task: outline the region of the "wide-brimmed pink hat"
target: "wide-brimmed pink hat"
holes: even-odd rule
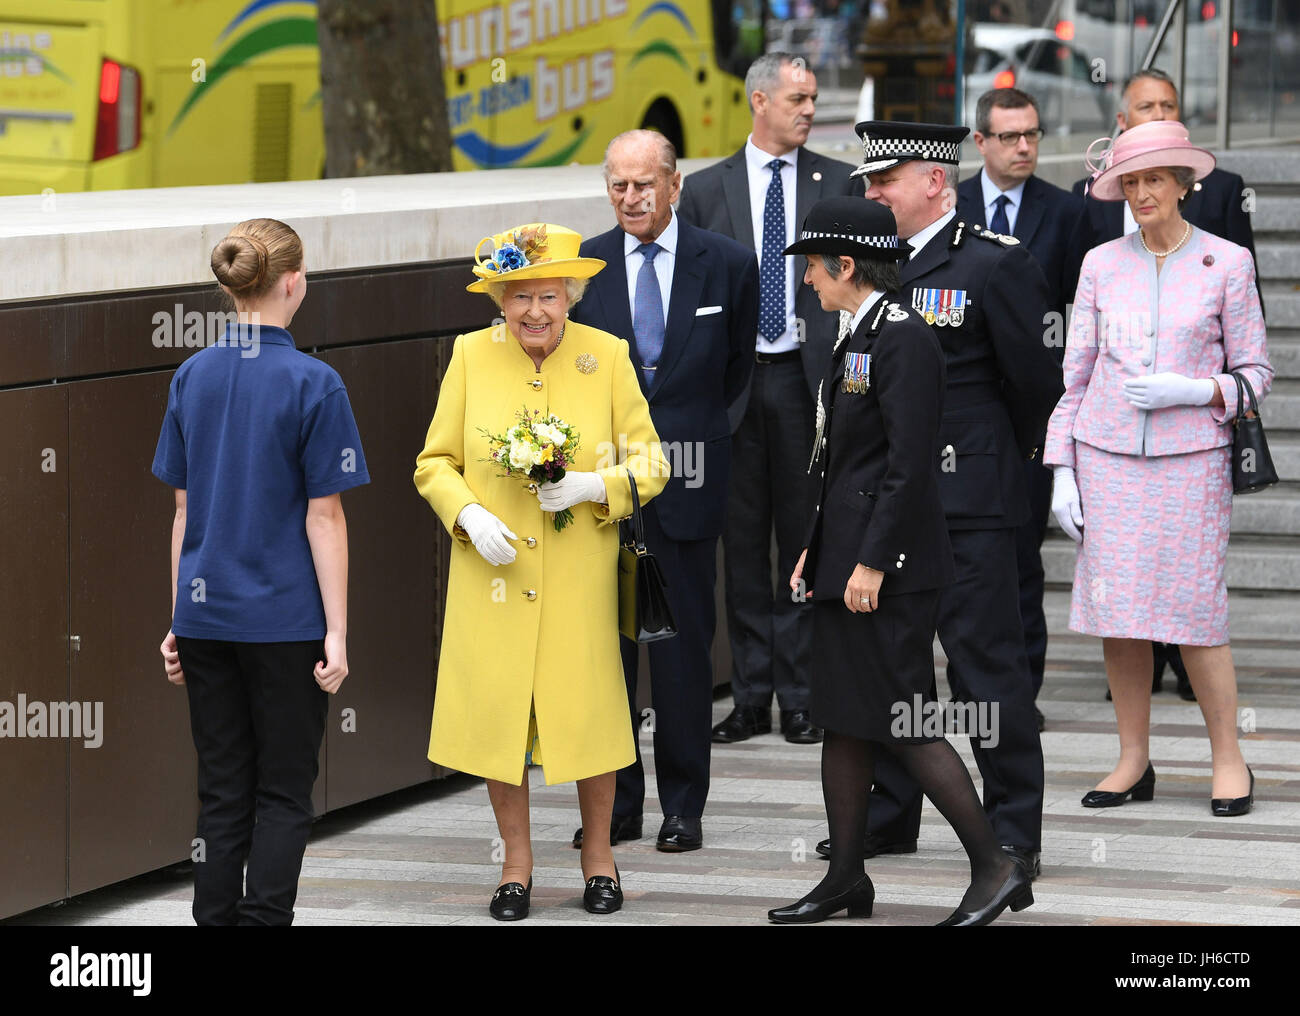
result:
[[[1101,138],[1089,145],[1084,161],[1093,175],[1089,194],[1100,200],[1117,201],[1124,199],[1120,178],[1125,174],[1160,167],[1186,167],[1193,171],[1197,180],[1203,179],[1215,168],[1216,160],[1211,152],[1193,145],[1190,141],[1187,129],[1181,122],[1161,120],[1143,123],[1126,130],[1115,139]],[[1109,147],[1094,155],[1094,148],[1108,142]]]

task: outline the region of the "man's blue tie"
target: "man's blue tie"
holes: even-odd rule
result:
[[[633,314],[633,329],[639,355],[644,368],[647,382],[652,380],[663,348],[665,325],[661,289],[653,261],[662,248],[655,242],[641,244],[637,249],[644,259],[637,276]]]
[[[1004,194],[1000,194],[995,200],[995,211],[989,226],[991,231],[1004,235],[1011,235],[1011,229],[1006,211],[1011,200]]]
[[[786,331],[786,258],[783,253],[786,246],[786,222],[781,170],[785,163],[782,159],[774,159],[765,167],[773,172],[764,205],[760,273],[760,300],[759,333],[770,342],[776,341]]]

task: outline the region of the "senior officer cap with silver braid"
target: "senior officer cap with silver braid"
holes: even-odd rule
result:
[[[856,124],[855,129],[863,144],[864,164],[853,171],[850,176],[855,177],[877,173],[890,169],[906,161],[923,161],[958,165],[961,143],[969,133],[969,128],[934,124],[881,121],[866,121]]]
[[[784,255],[805,254],[841,255],[880,261],[903,261],[910,257],[910,248],[899,241],[895,217],[891,210],[876,202],[853,196],[838,196],[821,199],[813,205],[806,216],[798,240],[783,251]]]

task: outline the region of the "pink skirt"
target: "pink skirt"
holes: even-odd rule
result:
[[[1084,520],[1083,541],[1078,553],[1071,603],[1070,628],[1080,633],[1199,646],[1223,645],[1229,641],[1228,604],[1225,570],[1232,506],[1230,446],[1178,455],[1150,457],[1110,453],[1076,441],[1076,475]]]

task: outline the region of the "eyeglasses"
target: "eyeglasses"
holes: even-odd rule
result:
[[[1016,146],[1023,137],[1030,145],[1037,145],[1046,132],[1043,128],[1039,127],[1028,131],[1018,132],[1003,132],[992,135],[1005,147]]]

